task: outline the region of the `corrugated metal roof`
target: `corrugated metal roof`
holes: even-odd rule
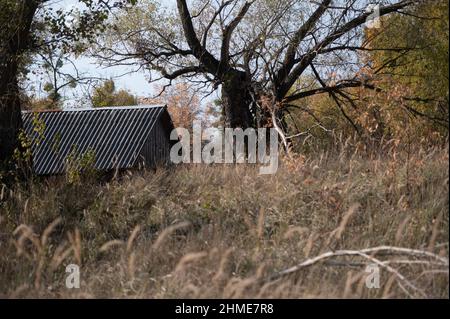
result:
[[[115,168],[130,168],[134,166],[145,142],[156,122],[165,110],[165,106],[140,106],[136,107],[116,107],[104,108],[76,109],[57,112],[22,112],[25,131],[32,141],[33,167],[36,174],[43,175],[64,173],[66,160],[70,155],[81,156],[92,150],[95,157],[95,168],[102,170],[107,170]],[[38,127],[43,124],[44,130],[40,133]]]

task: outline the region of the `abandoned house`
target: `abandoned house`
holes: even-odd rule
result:
[[[145,166],[152,167],[169,162],[170,148],[175,141],[170,142],[170,134],[174,127],[170,116],[165,106],[134,106],[130,107],[116,107],[92,108],[57,111],[42,111],[38,112],[26,111],[22,113],[25,135],[31,146],[34,173],[38,175],[52,175],[64,173],[70,161],[78,162],[78,167],[89,155],[92,166],[98,170],[105,171],[126,169]]]

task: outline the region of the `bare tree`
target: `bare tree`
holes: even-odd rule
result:
[[[372,87],[368,80],[358,75],[362,63],[355,52],[366,50],[368,45],[364,41],[364,24],[374,15],[382,16],[400,12],[418,1],[376,1],[368,8],[369,2],[362,0],[281,1],[265,0],[199,0],[195,1],[177,0],[176,13],[169,9],[158,9],[157,4],[147,1],[118,19],[95,55],[108,65],[133,65],[138,61],[140,67],[157,72],[159,77],[153,77],[151,81],[166,79],[169,83],[181,77],[214,89],[221,88],[225,126],[243,128],[264,126],[268,118],[281,119],[287,107],[292,101],[316,94],[328,93],[332,95],[345,116],[345,112],[338,100],[344,96],[346,88],[363,86]],[[311,87],[311,80],[304,84],[302,78],[307,75],[316,77],[315,85]],[[270,101],[269,108],[261,101]]]

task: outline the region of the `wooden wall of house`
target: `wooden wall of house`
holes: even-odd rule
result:
[[[171,148],[169,132],[167,132],[164,128],[161,121],[157,121],[148,138],[144,145],[140,155],[141,163],[144,162],[146,167],[153,168],[160,165],[169,164],[170,162],[170,148]]]

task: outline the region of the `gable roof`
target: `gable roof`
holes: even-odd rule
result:
[[[78,109],[59,111],[23,112],[22,115],[25,132],[32,142],[33,166],[34,172],[39,175],[46,175],[63,173],[65,169],[65,161],[69,155],[81,156],[92,149],[95,156],[95,169],[106,170],[117,168],[130,168],[134,166],[147,138],[158,120],[164,120],[167,128],[174,128],[165,106],[135,106],[133,107],[117,107]]]

